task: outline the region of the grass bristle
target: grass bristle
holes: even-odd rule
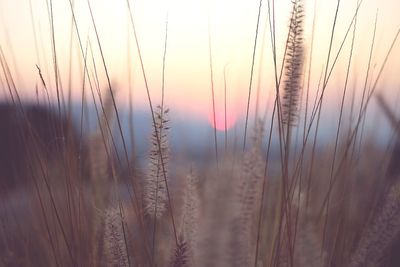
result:
[[[294,124],[296,123],[299,111],[299,99],[302,85],[302,76],[304,60],[303,30],[304,16],[303,0],[292,0],[293,7],[291,20],[290,18],[289,32],[287,44],[287,49],[285,63],[285,79],[284,83],[283,108],[283,122],[286,124]]]
[[[263,175],[263,170],[264,162],[261,149],[262,145],[264,131],[262,122],[259,121],[255,126],[250,150],[244,156],[244,160],[241,168],[241,172],[236,187],[237,189],[235,201],[235,214],[232,223],[232,266],[251,266],[252,255],[254,254],[254,250],[255,238],[254,234],[255,230],[255,217],[261,203],[259,197],[261,194],[261,190]]]
[[[117,207],[109,207],[105,212],[104,247],[104,253],[106,258],[107,266],[121,267],[125,267],[129,266],[128,255],[126,245],[124,238],[123,226],[123,222],[121,214]]]
[[[196,173],[192,168],[186,177],[186,185],[184,193],[183,206],[182,224],[181,228],[183,238],[185,239],[188,246],[189,253],[191,260],[195,257],[193,254],[197,249],[197,245],[198,225],[200,206],[200,199],[198,191],[198,185],[199,181]]]
[[[188,246],[186,242],[182,241],[180,241],[176,246],[174,255],[170,265],[172,267],[189,267],[188,260]]]
[[[151,141],[151,147],[149,157],[149,167],[147,177],[145,181],[145,190],[144,195],[145,211],[148,216],[158,218],[162,216],[167,209],[168,199],[167,200],[166,184],[165,177],[168,181],[168,162],[169,156],[168,137],[169,125],[168,115],[169,111],[168,109],[162,110],[162,106],[158,106],[155,115],[156,124],[154,128],[157,129],[157,132],[153,131]],[[157,134],[159,138],[160,148],[157,139]]]

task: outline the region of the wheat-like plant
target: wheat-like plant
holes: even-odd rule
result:
[[[188,267],[190,266],[188,262],[188,247],[187,243],[183,241],[179,241],[178,244],[176,244],[175,252],[170,265],[172,267]]]
[[[149,156],[149,167],[147,177],[145,181],[144,202],[145,206],[144,208],[147,215],[151,217],[160,218],[167,209],[167,197],[166,186],[164,176],[164,170],[167,179],[167,170],[169,154],[168,133],[169,128],[168,126],[169,122],[168,118],[169,109],[162,110],[164,109],[159,105],[155,114],[155,126],[151,138],[151,146]],[[159,138],[160,147],[158,147],[157,135]]]
[[[259,121],[255,126],[252,141],[251,149],[244,155],[244,159],[240,176],[238,180],[238,184],[236,188],[237,192],[235,204],[236,206],[236,212],[232,224],[233,229],[232,236],[232,266],[250,266],[254,248],[255,240],[253,233],[256,220],[254,218],[260,204],[260,199],[258,198],[261,194],[261,188],[264,168],[264,163],[262,155],[263,123]]]
[[[370,222],[365,228],[356,248],[351,258],[350,266],[354,267],[365,266],[383,266],[385,261],[386,254],[390,249],[394,242],[398,240],[400,236],[400,183],[398,180],[400,173],[399,169],[396,167],[399,161],[399,156],[397,144],[400,138],[398,123],[394,113],[390,108],[382,96],[378,96],[378,102],[383,111],[390,122],[396,133],[396,145],[392,153],[387,172],[383,180],[386,186],[386,190],[384,190],[383,195],[378,201],[375,208],[372,212],[372,217]]]
[[[298,195],[297,201],[292,202],[292,209],[293,213],[297,213],[297,224],[295,225],[296,229],[295,247],[294,256],[294,261],[296,266],[308,266],[313,267],[326,266],[326,251],[321,252],[322,243],[319,237],[317,224],[309,212],[307,211],[305,203],[306,202],[305,197],[306,197],[304,192],[299,192],[300,188],[296,187],[294,195]]]
[[[107,266],[122,267],[129,266],[128,254],[125,241],[124,242],[123,222],[121,214],[119,208],[112,206],[107,209],[105,213],[104,240],[104,253],[106,260]]]
[[[287,45],[287,50],[285,56],[285,71],[284,92],[282,106],[283,104],[283,122],[288,125],[295,124],[298,115],[299,99],[301,88],[301,80],[304,58],[303,29],[304,8],[302,0],[292,0],[293,5],[292,16],[290,21]]]
[[[192,168],[186,177],[186,185],[184,193],[182,223],[181,227],[182,235],[186,243],[187,243],[189,252],[188,252],[191,262],[196,257],[193,255],[197,249],[197,243],[198,225],[200,205],[200,199],[198,191],[198,179],[197,175]]]
[[[385,258],[385,254],[393,243],[400,236],[400,184],[398,183],[389,188],[384,200],[383,205],[375,216],[372,221],[363,232],[363,234],[351,259],[350,267],[373,266],[381,266],[381,265]]]

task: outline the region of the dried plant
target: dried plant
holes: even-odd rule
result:
[[[188,261],[188,247],[187,243],[183,241],[179,241],[177,245],[176,246],[174,255],[170,265],[172,267],[187,267],[189,266]]]
[[[263,123],[259,121],[255,126],[251,149],[245,154],[241,172],[236,189],[235,214],[232,224],[232,262],[232,266],[251,266],[251,262],[254,249],[255,240],[254,233],[254,224],[257,220],[254,219],[260,203],[260,199],[258,198],[261,194],[261,190],[264,167],[264,161],[262,155]]]
[[[287,50],[285,56],[285,73],[284,92],[282,106],[283,104],[283,122],[288,125],[295,124],[298,116],[299,98],[301,89],[303,64],[304,60],[303,28],[304,21],[304,8],[302,0],[292,0],[293,5],[292,16],[290,21],[287,45]]]
[[[192,168],[186,177],[186,185],[184,193],[182,223],[181,227],[182,235],[188,246],[188,254],[192,262],[196,256],[192,255],[196,252],[197,248],[198,221],[199,220],[200,200],[198,189],[198,179],[197,175]]]
[[[400,184],[398,183],[390,188],[385,197],[385,199],[380,208],[381,211],[376,214],[371,222],[364,231],[357,247],[351,259],[350,266],[354,267],[359,266],[381,266],[385,259],[385,253],[387,253],[391,245],[396,241],[400,234]]]
[[[201,208],[198,223],[199,228],[198,235],[198,250],[195,254],[195,266],[231,266],[232,247],[231,243],[233,217],[236,213],[237,208],[235,204],[237,200],[236,187],[238,177],[241,171],[240,163],[232,166],[233,161],[226,159],[220,163],[218,169],[212,168],[204,175],[204,183],[201,195]]]
[[[111,180],[109,174],[110,153],[111,131],[109,124],[112,116],[112,105],[111,96],[108,94],[103,108],[103,112],[100,118],[98,118],[99,124],[97,129],[89,138],[90,176],[92,191],[92,203],[94,207],[93,218],[94,218],[92,230],[92,260],[94,264],[98,261],[103,232],[104,221],[102,216],[98,215],[104,213],[108,205],[110,191],[109,188],[109,184]]]
[[[365,228],[354,252],[351,258],[350,266],[354,267],[359,266],[384,266],[387,255],[391,248],[400,236],[400,183],[398,180],[400,172],[397,166],[399,161],[398,144],[400,137],[399,130],[399,122],[396,118],[393,111],[389,107],[383,97],[379,95],[377,99],[379,104],[394,130],[396,135],[396,145],[392,153],[387,172],[383,180],[386,186],[381,197],[372,211],[372,215],[371,220]]]
[[[158,106],[158,110],[155,113],[155,125],[151,140],[151,146],[149,158],[149,167],[147,177],[145,181],[144,201],[146,214],[151,217],[160,218],[167,209],[167,201],[168,203],[165,180],[163,171],[167,175],[169,154],[168,139],[168,132],[169,128],[168,126],[169,120],[167,119],[169,111],[168,109],[163,110],[161,106]],[[158,145],[157,136],[159,136],[160,148]]]
[[[308,266],[313,267],[326,266],[326,252],[324,251],[321,252],[322,244],[318,231],[318,225],[312,217],[307,211],[305,205],[305,197],[304,193],[300,193],[298,202],[294,202],[292,205],[295,212],[298,212],[298,220],[296,234],[294,256],[294,261],[296,266]]]
[[[128,254],[126,245],[124,237],[123,224],[123,220],[119,208],[115,207],[108,207],[105,213],[104,241],[104,253],[106,260],[108,266],[120,267],[124,267],[129,266]]]

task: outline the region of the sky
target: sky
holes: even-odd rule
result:
[[[228,124],[232,125],[245,114],[249,87],[259,4],[259,0],[136,0],[129,3],[151,97],[155,106],[161,102],[162,72],[165,38],[167,28],[167,46],[165,60],[165,104],[182,114],[210,119],[212,108],[212,87],[213,83],[217,119],[221,118],[225,107],[225,91]],[[55,81],[51,29],[54,24],[54,40],[61,83],[65,96],[70,91],[73,100],[80,101],[83,85],[83,58],[79,42],[80,38],[84,50],[89,47],[87,67],[92,81],[97,70],[100,89],[106,89],[107,82],[99,45],[88,7],[90,2],[100,43],[108,73],[120,105],[126,107],[131,99],[135,108],[148,108],[145,84],[128,7],[126,0],[76,0],[72,2],[79,35],[72,21],[72,14],[69,0],[0,0],[0,44],[21,96],[35,99],[37,87],[39,97],[43,98],[45,93],[37,67],[38,66],[51,96],[55,98]],[[373,83],[400,24],[398,13],[400,2],[396,0],[363,0],[358,14],[353,57],[350,74],[350,84],[359,95],[366,77],[376,15],[377,19],[376,35],[367,83]],[[305,0],[304,42],[307,66],[311,50],[313,54],[310,76],[310,99],[316,94],[321,75],[325,69],[337,0]],[[270,109],[275,90],[274,69],[268,11],[268,0],[262,2],[255,56],[250,107],[253,112],[258,101],[260,110]],[[351,30],[339,56],[326,91],[327,110],[335,110],[339,103],[346,73],[352,34]],[[278,68],[280,69],[291,11],[291,0],[275,2],[275,18]],[[379,90],[390,96],[395,96],[399,88],[400,47],[397,43],[378,85]],[[332,58],[336,55],[354,15],[358,0],[341,0],[332,47]],[[7,98],[4,73],[0,72],[0,94]],[[90,100],[90,91],[86,89],[86,97]],[[53,12],[53,22],[49,15],[50,8]],[[310,44],[314,35],[313,50]],[[85,88],[90,88],[86,78]],[[304,80],[308,77],[305,71]],[[211,66],[213,71],[211,80]]]

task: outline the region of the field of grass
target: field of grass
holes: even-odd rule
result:
[[[243,116],[232,129],[228,129],[227,100],[229,96],[224,69],[224,125],[213,128],[208,142],[198,134],[188,139],[193,144],[178,153],[176,147],[184,139],[174,127],[174,107],[165,99],[169,92],[165,82],[168,66],[168,17],[163,44],[160,97],[153,97],[146,78],[153,75],[146,70],[140,47],[141,40],[136,31],[132,3],[128,1],[126,7],[133,40],[132,50],[138,54],[136,65],[143,80],[151,129],[148,135],[137,134],[137,128],[145,127],[134,119],[135,105],[131,100],[136,89],[129,88],[128,105],[120,104],[116,95],[125,93],[112,83],[97,27],[98,23],[88,0],[91,26],[95,38],[90,41],[79,32],[79,21],[75,20],[74,1],[70,1],[71,25],[78,54],[76,58],[70,53],[71,60],[80,61],[82,74],[79,98],[73,95],[63,79],[57,59],[57,35],[51,26],[51,36],[40,42],[51,42],[52,58],[46,68],[38,63],[35,97],[27,98],[18,86],[18,69],[12,54],[5,53],[0,39],[0,89],[4,92],[0,109],[0,266],[239,266],[316,266],[400,266],[400,260],[400,161],[400,116],[398,109],[399,99],[392,99],[396,89],[382,89],[389,60],[399,51],[398,37],[400,29],[392,34],[382,58],[374,59],[376,41],[378,19],[372,21],[370,42],[366,43],[365,66],[356,66],[363,72],[354,73],[359,11],[363,2],[358,0],[349,21],[341,21],[339,0],[326,29],[330,37],[322,67],[313,64],[313,53],[321,54],[320,47],[314,47],[314,26],[305,39],[305,17],[312,21],[313,14],[308,14],[303,0],[292,0],[286,31],[276,33],[275,0],[259,1],[258,17],[254,22],[253,50],[245,52],[252,55],[245,95],[247,104]],[[268,101],[257,90],[260,39],[270,40],[270,50],[272,71]],[[215,69],[213,64],[212,41],[209,33],[209,54],[211,125],[217,125]],[[262,12],[266,13],[266,37],[260,33]],[[331,85],[339,60],[343,75]],[[50,26],[54,23],[51,0],[47,4]],[[337,33],[338,24],[346,24],[345,32]],[[286,36],[284,44],[277,44],[279,36]],[[336,100],[326,91],[335,89]],[[320,78],[312,75],[319,68]],[[138,153],[145,147],[146,154]],[[171,133],[178,137],[172,140]]]

